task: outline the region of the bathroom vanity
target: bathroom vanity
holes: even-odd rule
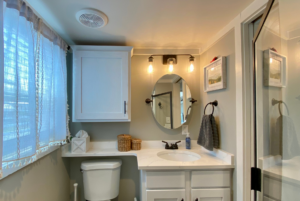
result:
[[[117,141],[103,142],[91,142],[91,148],[85,153],[78,154],[71,153],[69,143],[62,148],[62,157],[87,157],[128,156],[137,156],[138,169],[140,170],[140,179],[141,201],[159,201],[163,200],[174,201],[194,201],[198,200],[221,201],[231,201],[232,195],[232,171],[234,167],[234,156],[221,150],[209,151],[196,144],[196,140],[192,140],[192,149],[187,151],[184,147],[184,143],[179,144],[179,150],[164,150],[164,144],[160,141],[142,141],[142,149],[137,151],[133,150],[128,152],[119,152],[117,149]]]
[[[141,189],[142,200],[152,201],[163,200],[178,201],[185,200],[192,201],[209,199],[210,201],[214,200],[215,201],[219,200],[226,201],[230,201],[231,195],[231,169],[217,170],[179,170],[173,169],[171,170],[163,170],[153,171],[141,170],[141,179],[142,191]]]

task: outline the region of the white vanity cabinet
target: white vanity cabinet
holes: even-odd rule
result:
[[[76,46],[72,46],[73,54],[73,109],[72,118],[73,122],[126,122],[130,121],[131,104],[130,99],[130,90],[131,58],[133,48],[124,46],[120,47],[112,46]]]
[[[173,201],[231,201],[231,194],[232,173],[232,169],[227,169],[223,170],[141,170],[141,201],[162,201],[164,200]]]
[[[185,190],[181,189],[175,189],[171,190],[147,190],[146,195],[147,193],[147,201],[180,201],[184,201],[185,199]]]

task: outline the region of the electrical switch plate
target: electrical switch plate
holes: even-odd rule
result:
[[[170,117],[166,117],[166,123],[169,124],[170,124]]]
[[[184,135],[188,134],[188,125],[183,125],[182,128],[182,134]]]

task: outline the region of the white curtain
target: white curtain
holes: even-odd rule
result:
[[[5,169],[23,166],[37,159],[39,154],[47,150],[50,146],[57,145],[65,142],[68,133],[67,122],[66,67],[66,56],[65,52],[67,46],[63,40],[44,24],[22,0],[4,0],[3,9],[4,73],[3,141],[3,146],[2,161],[2,168]]]

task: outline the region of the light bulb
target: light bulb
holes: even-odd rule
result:
[[[193,72],[194,68],[194,57],[192,56],[191,55],[189,59],[190,65],[190,72]]]
[[[151,62],[148,68],[148,72],[151,73],[153,72],[153,67]]]
[[[213,69],[215,68],[211,68],[211,71],[215,70]]]
[[[174,61],[171,57],[170,59],[168,59],[169,68],[169,72],[173,72],[173,65]]]
[[[148,59],[149,65],[148,69],[148,73],[152,73],[153,71],[153,64],[152,66],[153,62],[153,58],[151,55]]]
[[[271,59],[273,58],[270,58],[270,62],[271,64],[273,60]]]
[[[194,65],[192,64],[190,64],[190,72],[193,72],[194,68]]]

